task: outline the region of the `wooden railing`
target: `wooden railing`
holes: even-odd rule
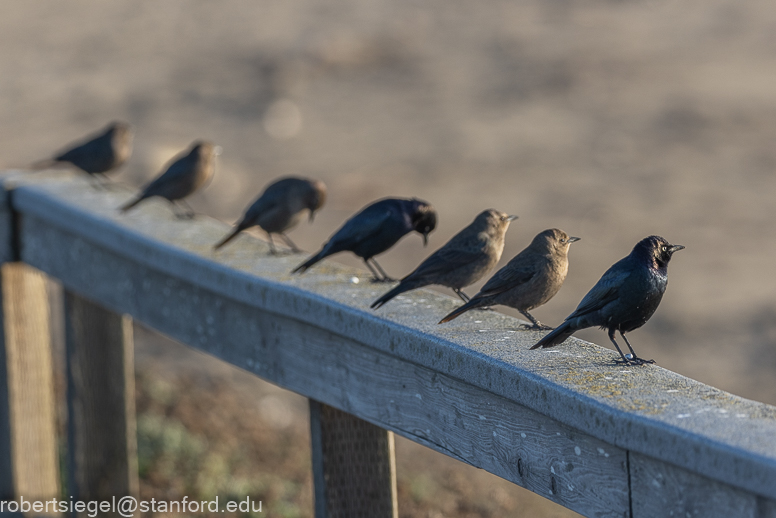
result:
[[[458,302],[425,289],[412,292],[376,312],[367,308],[385,286],[370,284],[367,273],[328,262],[301,277],[288,274],[299,258],[268,257],[265,242],[246,238],[215,254],[211,248],[227,227],[207,217],[177,220],[165,204],[152,202],[126,215],[115,210],[129,194],[92,188],[83,178],[6,172],[0,180],[0,244],[4,337],[0,361],[0,498],[49,496],[57,491],[57,465],[51,371],[43,272],[65,286],[68,399],[69,494],[78,499],[118,496],[137,492],[131,318],[269,381],[310,398],[316,516],[396,517],[397,506],[392,432],[497,475],[587,516],[648,517],[776,516],[776,407],[746,400],[655,366],[614,367],[610,350],[577,340],[551,351],[529,351],[539,334],[517,330],[518,319],[487,311],[440,326],[435,323]]]

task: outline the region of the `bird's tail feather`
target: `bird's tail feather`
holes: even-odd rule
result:
[[[470,310],[487,304],[481,299],[473,298],[468,302],[459,307],[450,313],[437,323],[440,324],[448,322],[456,318],[462,314]]]
[[[33,163],[28,166],[29,169],[37,171],[41,170],[55,167],[61,163],[53,159],[43,159]]]
[[[563,342],[577,330],[567,321],[566,321],[554,330],[546,335],[538,342],[530,348],[531,350],[539,348],[539,347],[546,348],[552,347],[560,344]]]
[[[389,291],[372,303],[370,307],[373,309],[377,309],[392,299],[400,294],[413,289],[420,286],[413,285],[412,283],[400,282],[398,285]]]
[[[316,254],[300,265],[294,269],[291,273],[304,273],[308,269],[325,257],[322,249],[321,251]]]
[[[126,204],[120,207],[121,212],[125,212],[132,208],[142,201],[145,198],[141,196],[132,200]]]
[[[243,229],[238,226],[231,232],[214,246],[214,251],[222,247],[236,237]]]

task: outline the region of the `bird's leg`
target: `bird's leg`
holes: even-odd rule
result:
[[[454,288],[453,287],[453,291],[462,299],[464,303],[466,303],[470,301],[470,297],[468,297],[465,293],[460,290],[462,289]]]
[[[269,241],[270,251],[270,255],[278,255],[277,249],[276,249],[272,235],[273,234],[268,232],[267,234]]]
[[[616,364],[632,365],[631,360],[627,359],[625,355],[622,352],[620,348],[615,339],[615,329],[610,327],[608,335],[612,343],[614,344],[622,359],[623,360],[614,360]]]
[[[531,321],[533,325],[529,327],[529,329],[536,330],[552,330],[553,328],[549,326],[543,324],[532,316],[527,310],[519,310],[519,312]]]
[[[638,357],[635,352],[625,335],[620,331],[621,336],[625,341],[632,354],[632,361],[635,361],[638,365],[647,364],[654,364],[655,362],[653,359],[647,360]]]
[[[105,176],[99,173],[88,174],[90,185],[96,190],[107,190],[107,184],[105,180]]]
[[[185,210],[184,212],[176,211],[176,217],[180,219],[192,219],[197,215],[194,211],[186,201],[182,199],[180,199],[173,202],[173,204],[176,208]]]
[[[298,248],[288,236],[284,233],[279,233],[282,238],[291,249],[293,253],[300,253],[303,251],[302,250]]]
[[[368,259],[364,259],[365,264],[366,264],[373,276],[372,282],[384,282],[384,280],[371,264]]]
[[[382,277],[379,282],[393,282],[397,280],[395,279],[394,279],[387,275],[387,274],[384,270],[374,258],[372,256],[371,260],[379,271],[382,276]]]

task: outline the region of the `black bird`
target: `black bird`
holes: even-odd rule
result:
[[[573,313],[556,329],[544,337],[530,349],[553,347],[560,344],[574,332],[581,329],[597,326],[608,330],[608,335],[622,359],[614,362],[629,365],[641,365],[647,363],[654,363],[654,360],[644,360],[638,357],[624,334],[643,326],[655,312],[667,287],[667,266],[674,252],[686,248],[681,245],[673,245],[660,236],[650,236],[638,242],[629,255],[613,265],[587,294]],[[630,358],[626,357],[615,340],[615,331],[619,331],[631,352]]]
[[[302,273],[324,258],[342,251],[350,251],[362,258],[377,282],[392,281],[373,257],[390,248],[409,232],[415,231],[423,235],[424,247],[428,242],[428,234],[436,228],[437,214],[433,207],[425,201],[413,199],[386,198],[370,204],[346,221],[343,225],[324,245],[320,251],[295,269],[291,273]]]
[[[460,289],[477,281],[498,263],[503,251],[505,234],[511,221],[517,218],[495,210],[489,209],[479,214],[471,224],[463,229],[424,261],[412,272],[401,280],[400,284],[375,301],[370,307],[376,309],[401,293],[428,285],[437,284],[449,287],[466,303],[470,300]]]
[[[189,151],[179,154],[172,159],[164,172],[146,186],[138,196],[120,208],[122,212],[129,210],[142,201],[154,196],[162,197],[173,203],[185,204],[184,199],[211,180],[215,171],[215,158],[220,152],[220,148],[212,143],[205,141],[195,141]],[[188,213],[178,213],[178,217],[193,217],[194,213],[187,205]]]
[[[450,313],[439,322],[441,324],[452,320],[472,309],[500,304],[515,308],[533,323],[532,329],[553,329],[542,324],[531,315],[529,311],[546,303],[560,290],[568,271],[568,252],[570,244],[580,239],[576,237],[571,237],[560,229],[548,229],[538,234],[529,245],[497,272],[470,301]]]
[[[132,153],[133,132],[130,124],[117,120],[109,125],[96,135],[90,135],[86,140],[71,145],[68,149],[58,153],[53,158],[40,161],[32,165],[32,169],[41,169],[62,164],[70,164],[85,172],[93,177],[99,176],[105,180],[104,174],[123,165],[129,158]]]
[[[309,211],[309,221],[313,220],[315,212],[324,205],[326,197],[326,185],[321,181],[302,178],[289,177],[280,179],[269,185],[260,196],[246,211],[243,217],[234,230],[213,247],[218,249],[230,241],[242,231],[255,225],[261,227],[268,235],[271,253],[276,254],[272,234],[279,234],[295,253],[301,252],[285,233],[295,227],[302,218],[304,211]]]

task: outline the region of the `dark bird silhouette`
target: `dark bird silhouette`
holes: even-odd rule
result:
[[[218,249],[233,239],[242,231],[256,225],[263,229],[268,235],[271,253],[276,254],[272,234],[279,234],[295,253],[301,252],[285,233],[295,227],[302,218],[305,210],[309,211],[309,219],[312,223],[315,212],[321,208],[325,202],[326,196],[326,186],[322,181],[290,177],[278,180],[268,186],[246,211],[243,217],[233,230],[213,248]]]
[[[399,284],[374,302],[370,308],[377,309],[401,293],[425,286],[435,284],[450,287],[465,302],[470,301],[461,289],[477,281],[498,263],[503,251],[505,234],[510,222],[518,217],[490,209],[479,214],[471,224],[463,229],[424,261],[412,272],[401,280]]]
[[[587,294],[573,313],[556,329],[544,337],[530,349],[553,347],[560,344],[574,332],[581,329],[597,326],[608,330],[608,335],[621,357],[616,363],[639,365],[655,361],[638,358],[624,334],[643,326],[655,312],[667,287],[667,266],[674,252],[686,248],[681,245],[671,245],[664,238],[657,236],[650,236],[638,242],[630,254],[613,265]],[[615,339],[615,331],[619,331],[629,348],[631,358],[625,357]]]
[[[131,126],[125,122],[118,121],[112,123],[103,129],[101,133],[87,137],[86,140],[73,144],[66,150],[56,154],[53,158],[40,161],[31,165],[32,169],[41,169],[62,164],[71,164],[95,178],[98,174],[101,179],[106,179],[105,174],[121,166],[128,160],[132,153],[133,133]]]
[[[505,305],[516,309],[532,322],[532,329],[551,329],[534,318],[529,311],[546,303],[559,291],[568,273],[568,252],[570,244],[580,239],[576,237],[570,237],[564,231],[557,229],[549,229],[538,234],[530,244],[494,275],[472,299],[443,318],[439,323],[445,323],[472,309],[495,305]]]
[[[160,196],[172,202],[183,203],[183,199],[188,196],[207,183],[213,176],[215,169],[215,158],[218,153],[217,148],[214,144],[204,141],[195,141],[189,152],[175,156],[161,175],[147,185],[138,197],[121,207],[121,211],[127,211],[145,199],[155,196]],[[176,214],[180,217],[193,217],[194,212],[186,205],[187,212]]]
[[[350,251],[362,258],[377,282],[392,281],[373,257],[390,248],[409,232],[415,231],[423,235],[424,247],[427,243],[429,233],[435,229],[437,218],[436,212],[432,206],[426,202],[416,199],[402,199],[388,198],[376,202],[366,207],[346,221],[343,225],[329,240],[320,251],[295,269],[292,273],[302,273],[324,258],[342,251]]]

